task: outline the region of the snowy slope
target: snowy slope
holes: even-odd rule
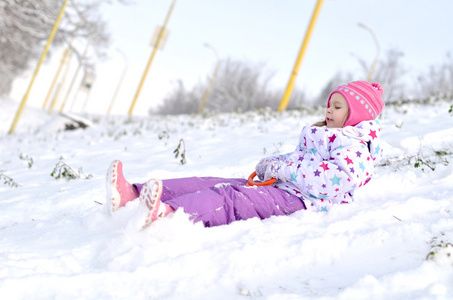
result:
[[[0,173],[14,181],[0,184],[0,295],[8,295],[7,299],[245,299],[249,298],[264,299],[453,299],[453,250],[446,245],[453,240],[453,118],[448,111],[451,104],[439,102],[432,106],[406,105],[400,108],[388,107],[382,117],[385,157],[372,181],[357,192],[355,204],[337,206],[327,213],[301,211],[286,217],[275,217],[262,221],[253,219],[215,228],[205,228],[200,224],[194,224],[180,211],[155,223],[145,231],[140,230],[143,213],[134,201],[111,217],[105,210],[105,171],[113,159],[123,160],[125,176],[133,182],[145,182],[149,177],[168,178],[192,176],[248,177],[258,160],[267,155],[293,151],[301,128],[318,120],[322,114],[314,116],[298,112],[277,113],[266,111],[257,113],[217,115],[207,118],[185,116],[167,117],[136,117],[131,120],[122,116],[86,116],[93,124],[85,130],[61,131],[67,119],[27,107],[14,135],[6,135],[18,104],[8,101],[0,101]],[[60,160],[80,173],[82,177],[74,180],[56,179],[50,175]],[[182,165],[173,152],[182,138],[188,163]],[[413,167],[419,158],[420,168]]]

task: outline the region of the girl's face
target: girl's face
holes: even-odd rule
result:
[[[345,98],[339,93],[334,93],[330,99],[329,103],[329,107],[327,108],[326,115],[326,122],[328,128],[341,128],[344,124],[349,115],[349,108]]]

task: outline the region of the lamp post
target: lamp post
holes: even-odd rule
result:
[[[282,111],[286,109],[293,89],[295,84],[295,80],[307,47],[311,36],[314,29],[315,24],[319,14],[324,0],[318,0],[312,15],[312,17],[308,27],[302,44],[300,49],[292,72],[286,88],[285,92],[278,108],[278,111]]]
[[[116,49],[122,56],[125,62],[125,63],[121,76],[117,85],[113,96],[107,111],[107,115],[110,115],[112,108],[116,98],[121,86],[128,68],[128,60],[126,56],[120,49]]]
[[[157,37],[155,45],[153,45],[153,50],[147,64],[136,92],[129,109],[128,114],[130,116],[131,116],[139,95],[142,88],[150,67],[154,57],[159,47],[159,45],[165,33],[168,22],[172,12],[175,5],[176,0],[173,0],[166,17],[163,25],[160,29],[159,33]]]
[[[65,50],[64,52],[59,66],[52,82],[42,106],[43,109],[45,109],[52,94],[64,65],[69,62],[70,56],[71,58],[71,50],[69,45]],[[72,42],[71,40],[70,45]]]
[[[71,62],[70,59],[66,65],[66,68],[61,80],[62,81],[58,84],[56,89],[52,100],[48,109],[48,114],[51,114],[53,111],[55,107],[60,96],[60,94],[66,81],[70,68],[71,65],[70,64]]]
[[[370,82],[371,82],[372,78],[378,62],[380,54],[380,46],[377,38],[375,34],[371,28],[367,26],[362,23],[359,23],[358,26],[363,28],[366,30],[371,34],[376,46],[376,55],[374,60],[371,66],[367,77],[367,81]]]
[[[212,46],[209,44],[205,43],[204,46],[209,48],[212,49],[217,59],[217,62],[213,73],[208,84],[208,86],[205,92],[201,103],[197,113],[200,114],[202,111],[210,93],[221,65],[221,60],[217,50]]]
[[[33,85],[36,77],[37,77],[38,73],[50,46],[57,31],[61,20],[64,14],[64,12],[69,0],[65,0],[61,8],[48,39],[34,72],[34,73],[27,89],[19,107],[9,131],[8,134],[12,134],[14,132],[21,115],[24,108]]]
[[[80,70],[86,58],[90,43],[90,41],[89,40],[85,48],[77,68],[74,74],[69,87],[63,100],[63,102],[61,106],[59,112],[62,113],[65,107],[69,96],[71,92],[77,78]],[[75,101],[75,100],[76,99],[72,100]]]

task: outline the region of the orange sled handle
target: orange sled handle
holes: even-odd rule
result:
[[[267,186],[272,184],[277,180],[276,178],[272,178],[266,181],[262,182],[256,182],[253,180],[256,176],[256,171],[255,171],[249,176],[247,184],[249,186]]]

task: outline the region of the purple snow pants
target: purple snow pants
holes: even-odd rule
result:
[[[246,187],[246,180],[234,178],[198,177],[163,180],[163,189],[161,201],[169,205],[176,210],[181,207],[185,213],[190,214],[190,219],[195,222],[202,221],[206,227],[217,226],[227,224],[237,220],[243,220],[255,217],[262,219],[268,218],[272,216],[287,215],[306,208],[302,200],[295,196],[285,191],[271,186],[251,187]],[[134,184],[140,194],[143,184]]]

